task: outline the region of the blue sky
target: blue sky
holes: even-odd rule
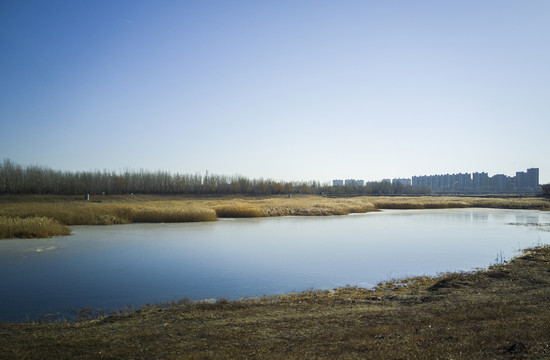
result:
[[[22,165],[37,164],[63,170],[143,169],[190,173],[239,174],[256,178],[328,181],[337,177],[371,180],[427,174],[483,171],[508,174],[539,166],[541,183],[550,183],[549,141],[550,129],[550,1],[373,1],[100,1],[43,1],[1,0],[0,7],[0,155]]]

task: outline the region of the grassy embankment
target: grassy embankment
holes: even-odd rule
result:
[[[344,215],[352,213],[362,213],[384,209],[427,209],[475,207],[550,210],[550,201],[540,198],[485,198],[463,197],[374,197],[328,198],[316,196],[297,196],[290,198],[279,196],[266,198],[248,197],[244,198],[228,197],[211,198],[154,196],[102,196],[92,197],[92,201],[86,201],[76,197],[50,196],[23,196],[21,197],[0,197],[0,238],[19,237],[46,237],[58,235],[66,235],[70,230],[65,226],[74,225],[103,225],[145,222],[175,222],[212,221],[222,217],[256,217],[298,215],[304,216],[315,215]],[[13,223],[26,224],[14,231]]]
[[[550,246],[529,250],[510,262],[471,273],[446,274],[435,278],[419,277],[382,283],[372,290],[348,287],[329,291],[309,292],[231,302],[221,300],[214,304],[201,303],[195,304],[186,303],[149,306],[127,313],[73,323],[22,323],[18,324],[0,323],[0,346],[4,359],[142,359],[264,358],[297,359],[312,358],[377,359],[548,359],[550,355]]]

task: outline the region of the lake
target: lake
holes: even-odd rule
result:
[[[527,224],[550,224],[550,213],[530,210],[446,209],[442,210],[394,210],[345,216],[226,219],[215,222],[168,224],[139,224],[108,226],[73,226],[73,236],[31,240],[0,240],[0,321],[21,321],[38,318],[46,314],[52,319],[70,317],[72,309],[87,307],[106,311],[184,298],[198,299],[251,297],[315,289],[329,289],[349,285],[371,287],[382,281],[416,275],[436,275],[441,272],[467,271],[487,266],[516,255],[520,249],[550,243],[550,232]]]

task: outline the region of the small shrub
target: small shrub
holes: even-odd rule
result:
[[[13,218],[12,217],[0,216],[0,239],[15,238],[43,238],[70,234],[70,229],[55,220],[45,217]]]

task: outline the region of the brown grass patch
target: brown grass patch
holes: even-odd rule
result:
[[[100,225],[123,224],[135,222],[171,222],[212,221],[220,217],[229,217],[296,216],[314,216],[345,215],[353,213],[363,213],[385,209],[432,209],[478,207],[516,209],[535,209],[550,210],[550,201],[542,198],[485,198],[463,197],[371,197],[367,196],[347,198],[329,198],[317,196],[294,196],[290,198],[282,196],[237,198],[233,197],[194,197],[141,195],[143,196],[95,196],[93,201],[85,201],[81,198],[64,196],[22,196],[0,197],[0,216],[12,218],[50,218],[64,225]]]
[[[214,207],[215,212],[218,217],[223,218],[243,218],[260,217],[264,217],[265,213],[257,207],[249,204],[235,201],[228,204],[222,205]]]
[[[432,209],[455,208],[465,208],[469,207],[486,208],[519,209],[550,210],[550,203],[549,199],[528,197],[522,198],[493,198],[445,196],[422,196],[418,197],[376,197],[372,198],[373,204],[379,209]]]
[[[15,238],[44,238],[63,235],[70,235],[70,229],[54,220],[49,218],[43,217],[15,218],[11,217],[0,216],[0,239]]]
[[[213,209],[205,208],[178,208],[166,209],[151,207],[139,208],[131,210],[130,222],[139,223],[149,222],[149,223],[172,222],[190,222],[213,221],[217,220],[216,213]]]

